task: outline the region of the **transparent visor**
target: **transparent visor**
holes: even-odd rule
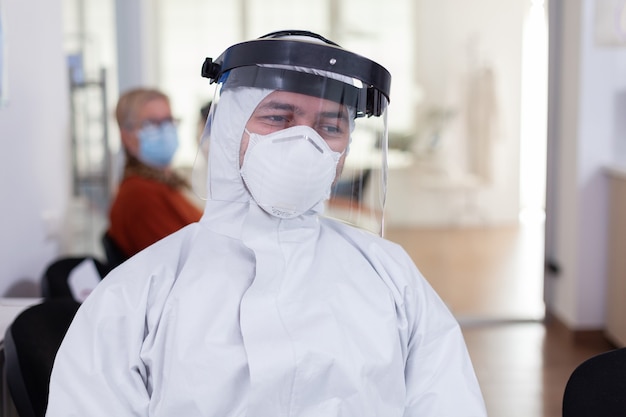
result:
[[[240,202],[254,200],[263,207],[268,201],[293,205],[295,214],[314,211],[322,216],[331,217],[382,236],[387,176],[387,101],[383,95],[377,95],[376,111],[372,114],[371,93],[356,79],[323,71],[280,68],[274,67],[248,67],[233,69],[218,82],[195,160],[192,178],[194,192],[202,199]]]

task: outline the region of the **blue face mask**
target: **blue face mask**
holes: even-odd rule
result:
[[[138,133],[139,143],[139,153],[138,158],[146,165],[157,168],[163,168],[169,165],[178,147],[178,138],[176,126],[172,122],[167,122],[159,125],[151,125],[143,127]]]

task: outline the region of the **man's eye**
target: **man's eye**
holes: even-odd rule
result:
[[[321,127],[321,131],[325,132],[326,134],[333,135],[341,135],[343,134],[343,130],[340,126],[334,125],[324,125],[322,126]]]
[[[285,116],[277,115],[271,115],[273,116],[268,116],[268,119],[275,122],[283,122],[288,120]]]

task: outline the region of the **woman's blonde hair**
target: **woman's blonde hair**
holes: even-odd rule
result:
[[[115,114],[118,125],[120,129],[127,129],[133,126],[136,121],[137,112],[147,102],[157,99],[165,100],[169,104],[169,99],[166,94],[156,89],[148,88],[136,88],[126,92],[120,96],[116,107]]]

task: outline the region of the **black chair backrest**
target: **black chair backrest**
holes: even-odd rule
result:
[[[57,259],[47,266],[41,281],[41,289],[42,295],[46,300],[55,299],[74,299],[69,284],[68,279],[72,270],[85,260],[90,259],[93,261],[101,277],[104,277],[109,271],[109,267],[97,259],[91,256],[71,256]]]
[[[371,169],[367,169],[362,172],[360,176],[357,176],[348,180],[339,180],[335,185],[333,191],[334,196],[348,198],[355,202],[361,202],[365,188],[368,184],[371,173]]]
[[[129,258],[126,256],[121,249],[108,233],[104,233],[101,240],[107,259],[107,265],[109,269],[112,269],[119,265]]]
[[[6,380],[8,389],[16,409],[20,417],[44,417],[48,399],[48,392],[50,377],[55,356],[69,326],[80,304],[72,300],[61,299],[47,301],[30,307],[19,314],[5,332],[4,348]]]
[[[626,347],[606,352],[595,356],[581,363],[572,373],[566,385],[563,400],[563,417],[609,417],[626,416]]]

